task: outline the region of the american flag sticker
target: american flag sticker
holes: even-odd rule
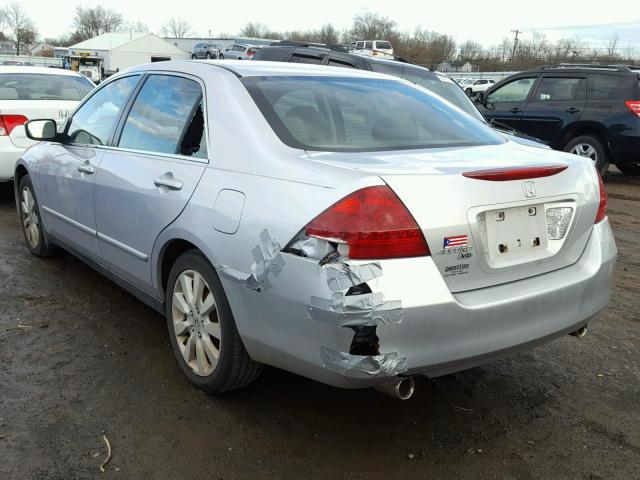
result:
[[[467,235],[456,235],[458,236],[445,237],[444,240],[443,246],[445,249],[448,248],[468,246],[468,242]]]

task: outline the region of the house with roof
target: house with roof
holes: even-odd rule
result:
[[[467,61],[443,61],[437,65],[437,71],[442,72],[470,72],[477,71],[477,67],[469,62]]]
[[[190,58],[187,53],[163,39],[151,33],[114,32],[103,34],[71,46],[69,50],[69,55],[96,56],[103,59],[103,66],[106,71],[117,71],[141,64],[161,61],[186,59]]]

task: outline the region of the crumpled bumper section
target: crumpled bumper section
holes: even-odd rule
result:
[[[608,221],[597,223],[581,258],[573,265],[539,276],[476,290],[451,293],[433,259],[426,257],[378,261],[353,261],[343,256],[333,243],[306,237],[294,240],[284,248],[264,229],[252,251],[254,262],[243,272],[223,265],[217,266],[222,278],[229,281],[226,288],[243,341],[253,359],[336,386],[354,388],[392,383],[399,376],[422,374],[436,376],[480,365],[551,340],[581,326],[607,305],[616,255],[615,243]]]

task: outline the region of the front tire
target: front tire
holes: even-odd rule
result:
[[[32,255],[39,257],[51,256],[59,253],[60,249],[53,245],[48,244],[45,237],[42,225],[40,213],[33,186],[28,174],[20,179],[18,187],[18,195],[16,202],[20,216],[22,230],[27,247]]]
[[[196,54],[192,54],[191,58],[193,59],[197,59],[197,58]]]
[[[473,94],[473,92],[471,88],[467,88],[465,91],[468,96],[471,97]]]
[[[206,59],[210,59],[212,58],[211,53],[207,52],[206,55]]]
[[[575,154],[589,158],[602,177],[607,173],[609,166],[609,160],[603,144],[597,137],[590,135],[581,135],[572,139],[564,146],[563,151]]]
[[[218,276],[213,267],[201,253],[194,249],[181,255],[172,266],[167,285],[166,306],[166,316],[171,344],[181,369],[193,385],[206,392],[213,394],[241,388],[254,381],[262,372],[262,365],[252,360],[245,349],[239,334],[227,299]]]

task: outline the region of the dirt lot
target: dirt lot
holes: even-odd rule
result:
[[[606,179],[610,197],[609,213],[618,243],[619,257],[613,298],[609,308],[594,321],[586,339],[567,337],[520,356],[435,380],[419,379],[414,399],[402,403],[372,391],[342,391],[270,368],[254,386],[219,397],[204,396],[185,381],[174,360],[162,318],[70,255],[41,260],[26,253],[10,193],[4,189],[0,201],[0,479],[146,478],[231,479],[383,478],[640,479],[640,201],[640,179],[632,180],[614,172]],[[113,444],[113,460],[102,475],[98,468],[105,455],[104,433]]]

